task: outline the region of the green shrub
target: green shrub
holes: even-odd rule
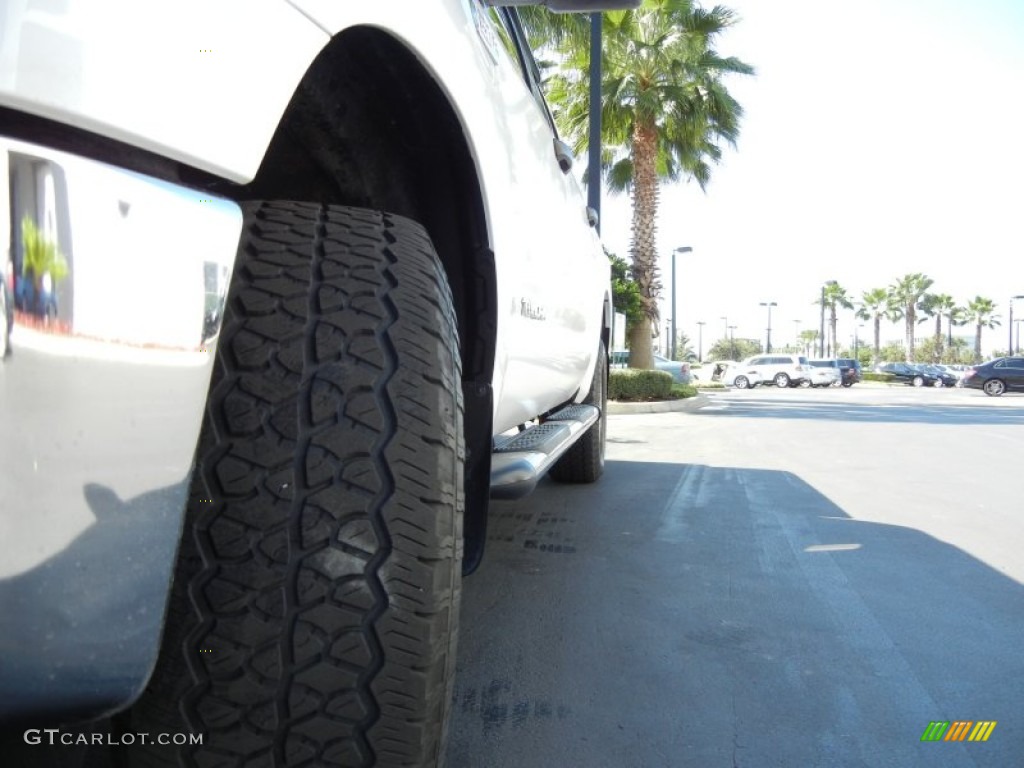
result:
[[[633,401],[658,400],[670,399],[674,383],[672,375],[666,372],[657,370],[625,369],[614,369],[609,372],[609,398],[614,400]]]
[[[895,378],[892,374],[883,372],[862,372],[862,379],[865,381],[871,381],[887,383],[891,383],[895,381]]]
[[[725,385],[719,381],[701,381],[696,384],[697,389],[704,390],[725,389]]]
[[[670,395],[670,399],[682,399],[697,396],[697,389],[691,385],[677,383],[673,383]]]

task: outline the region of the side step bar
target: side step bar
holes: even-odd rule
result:
[[[492,454],[490,494],[492,498],[505,499],[515,499],[526,495],[532,491],[539,480],[556,460],[600,417],[600,409],[592,405],[569,405],[551,415],[542,423],[532,426],[496,445]]]

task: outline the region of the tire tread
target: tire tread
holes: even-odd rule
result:
[[[462,521],[462,405],[455,316],[445,277],[426,233],[413,221],[377,212],[304,203],[246,203],[243,239],[221,335],[200,443],[161,659],[147,690],[129,716],[131,728],[203,733],[204,747],[136,749],[130,765],[436,766],[442,757],[453,675],[461,583]]]

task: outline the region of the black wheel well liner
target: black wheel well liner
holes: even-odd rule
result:
[[[337,34],[310,65],[283,116],[254,180],[231,196],[258,199],[293,199],[382,210],[413,218],[427,229],[448,276],[459,320],[465,379],[491,381],[494,362],[496,291],[493,257],[489,252],[486,218],[476,168],[461,123],[443,91],[414,53],[384,30],[359,25]]]
[[[291,199],[382,210],[409,217],[426,227],[447,275],[458,320],[465,400],[466,476],[466,566],[472,569],[479,561],[483,548],[489,492],[493,399],[491,386],[495,357],[497,300],[496,274],[477,169],[459,117],[433,76],[411,50],[384,30],[360,25],[338,33],[313,61],[287,107],[254,180],[244,187],[223,192],[238,199]]]

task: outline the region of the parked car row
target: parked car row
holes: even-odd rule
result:
[[[719,361],[713,364],[711,379],[722,383],[726,386],[744,389],[762,385],[815,387],[836,386],[849,386],[862,380],[861,367],[858,361],[850,359],[810,360],[802,356],[788,355],[760,355],[741,361]],[[876,371],[888,374],[895,380],[916,387],[931,387],[938,388],[959,386],[980,389],[990,396],[999,396],[1007,392],[1024,392],[1024,357],[1016,356],[996,359],[972,368],[960,368],[938,364],[895,362],[885,363],[876,367]]]
[[[701,378],[705,371],[710,371],[709,380],[738,389],[746,389],[766,385],[781,387],[807,387],[850,386],[862,380],[861,364],[857,360],[846,358],[811,360],[801,355],[789,354],[756,355],[740,362],[724,360],[706,364],[699,373],[692,372],[689,362],[672,361],[659,355],[653,355],[656,368],[670,373],[677,382],[688,384]],[[875,371],[888,374],[896,381],[910,386],[938,388],[960,386],[980,389],[990,396],[999,396],[1006,392],[1024,391],[1024,357],[1004,357],[970,368],[925,363],[889,362],[876,366]],[[626,367],[629,355],[627,351],[611,352],[611,367]]]
[[[801,355],[789,354],[755,355],[741,362],[731,361],[718,361],[712,364],[711,380],[741,389],[758,386],[762,384],[784,387],[810,387],[849,386],[861,380],[861,368],[859,362],[849,359],[810,360]]]
[[[957,386],[960,380],[959,373],[942,366],[922,363],[888,362],[875,367],[877,372],[889,374],[896,381],[917,387],[927,386],[936,388]]]
[[[838,375],[838,385],[849,387],[856,383],[862,382],[862,369],[861,364],[858,360],[850,358],[834,358],[836,359],[811,360],[810,364],[814,367],[834,368]]]

